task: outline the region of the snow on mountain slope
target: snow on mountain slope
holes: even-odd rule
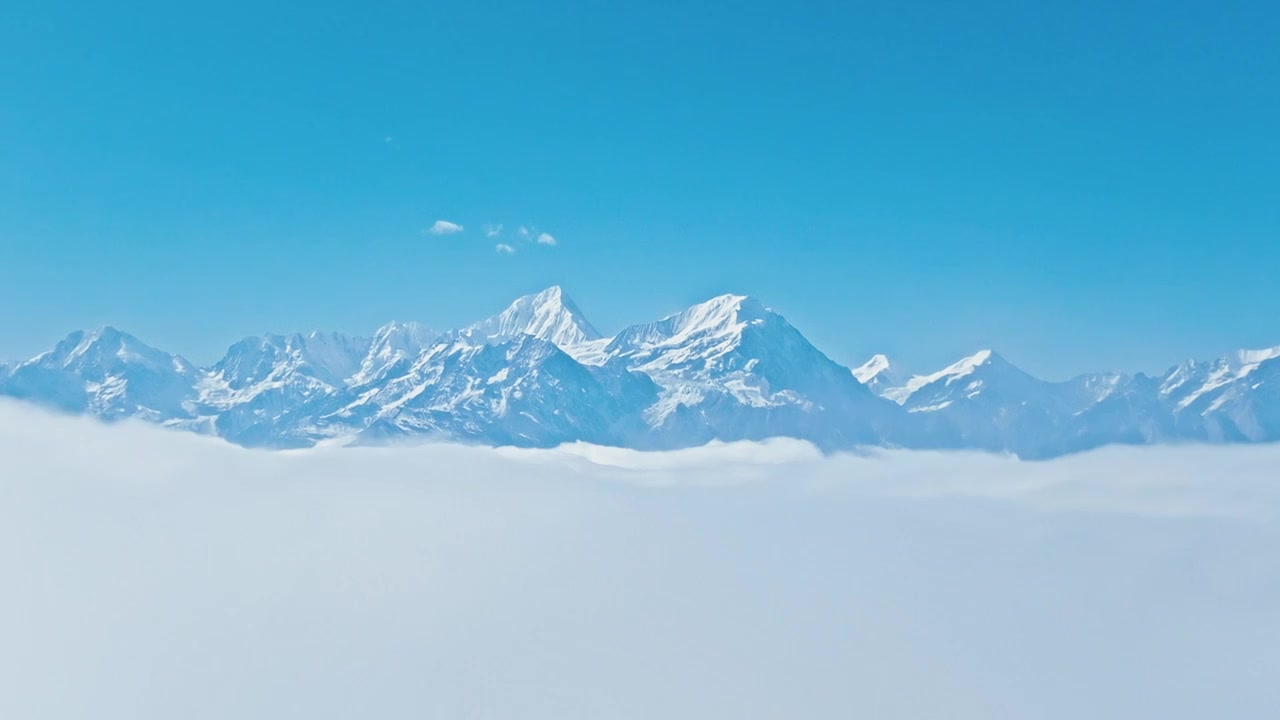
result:
[[[1199,427],[1206,438],[1211,440],[1241,442],[1280,439],[1280,347],[1261,350],[1241,350],[1214,361],[1201,363],[1187,362],[1172,369],[1163,379],[1160,386],[1161,396],[1173,406],[1181,427],[1190,428]]]
[[[200,398],[203,404],[211,409],[215,431],[223,437],[247,444],[261,444],[247,441],[249,437],[263,436],[263,442],[270,442],[270,432],[279,418],[316,399],[329,396],[347,385],[347,378],[359,370],[369,348],[369,341],[349,338],[342,334],[313,332],[307,335],[296,334],[285,336],[271,334],[247,338],[231,346],[225,356],[211,368],[199,385]]]
[[[284,336],[271,334],[243,339],[230,347],[224,357],[210,369],[210,378],[205,385],[206,401],[215,406],[226,406],[251,399],[266,392],[288,388],[307,394],[345,386],[347,378],[356,372],[368,350],[368,341],[351,339],[339,334],[314,332],[307,335],[295,334]]]
[[[502,342],[513,339],[521,335],[529,335],[551,343],[572,354],[573,348],[584,343],[599,340],[601,336],[587,320],[581,311],[559,286],[553,286],[536,294],[520,297],[501,313],[466,328],[471,332],[492,342]]]
[[[54,349],[13,367],[0,384],[0,394],[30,400],[65,411],[89,413],[109,419],[136,417],[156,422],[192,416],[196,384],[202,374],[186,360],[147,345],[133,336],[111,327],[105,327],[92,332],[76,331],[56,345]]]
[[[998,366],[1002,371],[1008,364],[989,350],[982,350],[933,374],[913,376],[902,386],[886,388],[882,396],[904,406],[910,401],[914,411],[929,411],[943,408],[958,396],[982,392],[983,379],[975,379],[961,387],[955,385],[985,366]],[[915,395],[923,390],[930,401],[911,400]]]
[[[990,350],[983,350],[932,374],[913,377],[901,387],[887,389],[883,395],[896,401],[919,422],[917,429],[927,443],[951,447],[1013,452],[1021,456],[1039,458],[1086,449],[1096,440],[1087,427],[1082,427],[1080,417],[1112,396],[1131,388],[1132,379],[1121,375],[1085,375],[1066,382],[1047,382],[1033,377]],[[1114,432],[1136,433],[1143,425],[1131,403],[1116,402],[1094,415]]]
[[[1116,373],[1080,376],[1066,385],[1074,394],[1074,407],[1078,408],[1070,417],[1061,442],[1058,446],[1060,452],[1078,451],[1110,444],[1146,444],[1186,439],[1201,439],[1198,430],[1179,429],[1174,415],[1159,394],[1159,380],[1140,374],[1133,376]]]
[[[888,357],[882,354],[876,354],[862,365],[853,369],[852,373],[857,380],[877,395],[884,397],[884,392],[892,388],[899,387],[904,384],[902,377],[890,361]]]
[[[606,367],[620,365],[651,377],[661,389],[658,401],[644,411],[645,421],[670,443],[674,438],[691,437],[728,440],[784,435],[802,437],[826,446],[881,441],[889,430],[887,405],[859,383],[849,370],[825,357],[782,317],[748,296],[722,295],[655,322],[628,327],[599,350]]]
[[[1168,373],[1161,384],[1160,393],[1174,403],[1177,410],[1185,410],[1207,396],[1212,397],[1232,384],[1245,379],[1265,363],[1280,358],[1280,347],[1259,350],[1241,350],[1211,362],[1188,361],[1176,367]]]
[[[447,335],[421,355],[405,374],[379,386],[350,388],[351,402],[322,418],[324,425],[358,429],[362,440],[368,442],[413,434],[518,446],[549,446],[577,440],[620,445],[635,428],[628,426],[630,410],[652,403],[657,390],[646,377],[618,368],[591,368],[580,364],[553,343],[522,333],[502,343],[466,330]]]
[[[392,322],[378,329],[371,340],[366,354],[356,372],[346,382],[351,385],[362,385],[374,382],[381,377],[395,375],[397,367],[403,372],[406,363],[410,363],[432,344],[439,334],[416,322]]]

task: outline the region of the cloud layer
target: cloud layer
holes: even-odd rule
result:
[[[261,453],[194,436],[130,424],[110,426],[0,403],[0,568],[8,581],[0,602],[0,716],[45,718],[396,717],[1148,717],[1267,716],[1280,704],[1280,582],[1275,447],[1120,449],[1031,465],[989,456],[897,453],[825,457],[803,443],[780,441],[653,454],[579,445],[541,452],[452,446]]]

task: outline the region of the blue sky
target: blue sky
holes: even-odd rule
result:
[[[233,1],[195,9],[166,5],[10,4],[0,11],[0,254],[0,358],[29,357],[74,328],[110,323],[204,363],[244,334],[317,328],[363,333],[394,317],[450,328],[497,310],[517,295],[561,283],[606,333],[726,291],[750,293],[782,312],[833,358],[849,364],[884,351],[914,370],[930,370],[984,346],[1047,378],[1100,369],[1160,370],[1180,359],[1280,343],[1280,10],[1269,4],[1041,3],[631,3],[392,3],[264,4]],[[518,240],[519,226],[555,236],[555,247]],[[461,234],[423,234],[438,219],[461,224]],[[487,238],[482,226],[501,223],[503,237]]]

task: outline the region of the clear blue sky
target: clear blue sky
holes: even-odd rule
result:
[[[394,317],[450,328],[497,310],[516,295],[561,283],[605,332],[723,292],[749,292],[782,312],[832,357],[848,364],[883,351],[916,370],[930,370],[987,345],[1048,378],[1094,369],[1159,370],[1182,358],[1280,342],[1280,10],[1272,3],[823,3],[320,3],[291,5],[235,1],[201,4],[6,3],[0,17],[0,358],[29,357],[74,328],[110,323],[204,363],[244,334],[322,328],[363,333]],[[521,224],[556,236],[555,248],[519,241],[512,233]],[[422,234],[439,218],[465,226],[455,235]],[[484,224],[504,224],[503,238],[486,238]],[[495,252],[497,241],[517,246],[514,256]]]

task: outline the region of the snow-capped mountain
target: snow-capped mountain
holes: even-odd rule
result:
[[[983,350],[932,374],[913,376],[900,386],[883,388],[881,395],[897,403],[917,420],[918,430],[935,446],[1012,451],[1022,456],[1037,457],[1058,454],[1076,448],[1070,447],[1072,418],[1105,395],[1092,378],[1081,378],[1065,383],[1050,383],[1032,377],[991,350]]]
[[[1160,381],[1160,396],[1173,405],[1183,422],[1183,427],[1197,423],[1202,426],[1205,439],[1228,441],[1258,441],[1274,439],[1280,431],[1280,406],[1276,403],[1280,396],[1280,347],[1259,350],[1242,350],[1211,362],[1186,362],[1176,367]]]
[[[883,397],[885,391],[892,388],[899,387],[905,383],[905,379],[895,366],[891,362],[888,357],[882,354],[876,354],[861,366],[852,369],[852,373],[856,379],[874,393]]]
[[[632,407],[651,402],[657,393],[648,378],[621,370],[583,366],[551,342],[527,334],[493,342],[466,331],[443,336],[437,344],[423,352],[405,374],[380,385],[352,387],[348,394],[352,401],[321,418],[321,426],[337,427],[337,435],[355,430],[362,442],[377,442],[390,438],[419,435],[466,439],[501,445],[552,446],[570,439],[606,444],[625,444],[634,428],[628,426]]]
[[[1280,370],[1280,349],[1241,351],[1213,362],[1184,362],[1161,378],[1113,373],[1083,375],[1066,382],[1050,383],[1030,376],[987,349],[931,374],[914,376],[895,386],[879,383],[874,361],[854,372],[868,378],[868,386],[919,418],[916,430],[932,446],[1011,451],[1025,457],[1049,457],[1114,443],[1139,444],[1175,441],[1219,441],[1238,442],[1280,440],[1280,399],[1268,395],[1278,384],[1272,379]]]
[[[217,434],[244,444],[273,444],[273,430],[282,416],[316,399],[327,397],[346,387],[347,379],[359,370],[369,348],[368,340],[352,339],[336,333],[313,332],[307,335],[268,335],[247,338],[231,346],[224,358],[207,371],[197,387],[202,406],[207,408]]]
[[[416,437],[502,445],[547,446],[576,441],[644,448],[675,448],[722,440],[798,437],[832,450],[863,445],[980,449],[1043,458],[1113,443],[1280,441],[1280,348],[1238,352],[1214,361],[1182,363],[1161,376],[1093,374],[1058,383],[1039,380],[987,349],[933,373],[905,377],[881,354],[853,370],[829,359],[779,314],[750,297],[724,294],[654,322],[630,326],[610,337],[602,336],[558,286],[518,299],[503,312],[460,330],[437,333],[415,323],[390,322],[365,339],[330,333],[259,336],[238,341],[213,365],[202,369],[113,328],[73,333],[49,351],[24,362],[0,365],[0,395],[111,420],[134,418],[218,436],[249,446],[303,447],[326,441],[371,444]]]
[[[373,383],[384,377],[393,376],[407,368],[439,335],[422,324],[414,322],[391,322],[377,330],[368,344],[367,351],[357,371],[348,380],[347,384],[360,385]]]
[[[554,344],[567,352],[583,344],[601,339],[601,335],[586,319],[583,313],[567,296],[559,286],[553,286],[541,292],[519,298],[499,314],[486,319],[467,328],[472,333],[491,342],[505,341],[528,335]]]
[[[64,411],[86,413],[109,419],[132,417],[158,422],[191,417],[196,397],[194,386],[203,373],[185,359],[150,347],[133,336],[110,327],[91,332],[75,331],[49,351],[27,361],[13,365],[0,382],[0,395],[30,400]]]
[[[848,446],[891,439],[894,428],[894,411],[857,382],[848,370],[827,358],[782,317],[754,299],[737,295],[722,295],[656,322],[632,326],[597,347],[592,360],[606,367],[621,366],[651,377],[660,389],[658,401],[642,410],[646,424],[655,431],[660,446],[680,444],[690,439],[758,439],[775,435],[779,426],[825,446]]]

